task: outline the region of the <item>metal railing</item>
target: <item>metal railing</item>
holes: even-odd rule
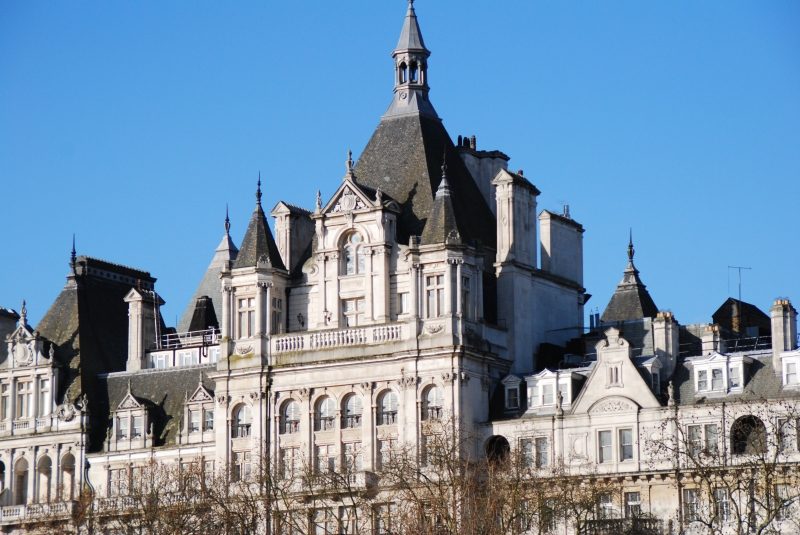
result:
[[[193,331],[181,333],[174,333],[162,335],[159,347],[154,349],[170,349],[194,346],[205,346],[218,344],[220,340],[220,330],[213,328],[199,331]]]
[[[342,418],[342,424],[344,428],[357,428],[361,427],[361,423],[362,417],[361,415],[349,415]]]
[[[251,436],[251,424],[240,424],[236,425],[233,425],[231,429],[231,434],[232,438],[245,438]]]
[[[645,535],[658,535],[664,533],[663,524],[661,520],[643,516],[623,519],[611,519],[589,520],[585,529],[581,535],[616,535],[624,533],[635,533]]]

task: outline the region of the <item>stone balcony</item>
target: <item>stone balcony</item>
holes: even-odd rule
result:
[[[53,520],[71,515],[75,506],[75,502],[56,502],[47,504],[35,504],[8,506],[0,508],[0,525],[11,525],[34,521]]]
[[[465,321],[455,316],[449,316],[392,323],[340,329],[299,332],[270,337],[269,343],[273,364],[277,366],[317,362],[321,361],[370,357],[389,353],[461,345],[495,353],[506,358],[507,333],[506,329],[483,323]]]

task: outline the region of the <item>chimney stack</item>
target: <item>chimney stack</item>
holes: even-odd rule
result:
[[[781,374],[781,352],[790,351],[797,349],[797,312],[788,299],[777,299],[770,310],[771,322],[771,330],[773,361],[773,366],[776,374]]]

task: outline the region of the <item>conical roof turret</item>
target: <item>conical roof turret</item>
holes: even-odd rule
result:
[[[601,317],[601,322],[608,323],[641,319],[646,317],[655,318],[658,313],[658,309],[649,293],[639,277],[639,271],[635,268],[633,260],[635,251],[633,246],[631,233],[627,252],[629,261],[623,273],[623,277]]]
[[[406,51],[426,52],[429,56],[430,53],[425,46],[419,26],[415,11],[413,5],[413,0],[410,0],[401,34],[397,45],[393,55]]]
[[[275,268],[285,269],[284,265],[275,241],[267,222],[261,203],[260,172],[256,195],[257,203],[244,237],[235,262],[233,268],[254,267],[259,263],[265,262]]]

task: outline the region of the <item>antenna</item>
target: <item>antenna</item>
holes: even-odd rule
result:
[[[728,293],[730,293],[729,284],[730,283],[729,279],[730,269],[738,269],[738,299],[739,303],[737,307],[738,318],[738,331],[741,336],[741,321],[742,311],[741,313],[742,305],[741,307],[742,299],[742,270],[749,270],[753,269],[749,267],[735,266],[728,266]]]

